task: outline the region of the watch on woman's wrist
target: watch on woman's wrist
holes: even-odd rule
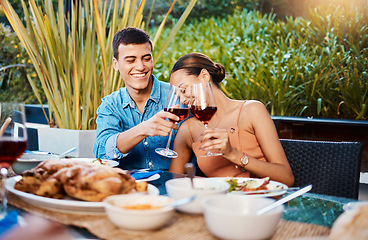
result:
[[[243,156],[240,160],[240,165],[243,169],[249,162],[249,157],[244,153],[243,152]]]

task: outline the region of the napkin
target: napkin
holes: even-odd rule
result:
[[[13,210],[9,212],[4,218],[0,220],[0,240],[2,235],[7,231],[14,227],[18,224],[18,212],[17,210]]]
[[[155,170],[155,171],[139,172],[135,172],[130,175],[137,180],[142,179],[149,178],[149,177],[161,172],[163,171],[160,170]]]

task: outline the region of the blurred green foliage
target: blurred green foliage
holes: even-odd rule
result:
[[[198,0],[196,4],[188,17],[186,24],[191,22],[202,19],[215,18],[225,18],[230,15],[231,15],[236,11],[242,10],[245,8],[249,10],[257,10],[263,0],[202,0]],[[148,0],[146,4],[151,7],[153,3],[154,8],[152,18],[157,22],[161,22],[165,15],[167,11],[170,7],[173,1]],[[175,22],[180,16],[184,11],[190,0],[177,0],[175,5],[170,16],[170,20]],[[146,15],[148,15],[148,11],[151,9],[146,9]]]
[[[32,89],[27,79],[26,75],[28,74],[32,77],[37,77],[28,56],[15,34],[11,30],[11,28],[0,24],[0,43],[1,41],[0,50],[0,101],[24,101],[27,103],[39,103],[33,94]]]
[[[28,55],[16,35],[12,30],[3,10],[0,5],[0,59],[0,101],[21,101],[30,104],[37,104],[38,102],[27,79],[27,73],[31,78],[36,78],[37,76]],[[24,17],[22,3],[20,0],[9,0],[9,2],[22,20]],[[45,103],[46,101],[45,95],[41,92],[41,97]],[[44,0],[37,0],[37,4],[44,4]],[[57,0],[53,0],[54,7],[57,5]],[[28,5],[28,0],[24,2]],[[38,87],[42,84],[38,83]]]
[[[212,18],[194,22],[183,27],[177,36],[173,44],[166,50],[165,55],[156,65],[155,73],[161,80],[169,81],[170,69],[178,58],[189,52],[201,52],[207,54],[216,62],[223,64],[227,71],[227,77],[223,83],[222,88],[228,96],[235,99],[258,99],[264,103],[272,115],[289,116],[320,117],[355,119],[368,119],[367,109],[368,99],[368,11],[361,14],[341,8],[312,10],[307,20],[302,18],[288,18],[284,21],[275,20],[275,14],[262,15],[257,11],[249,11],[245,10],[225,19]],[[171,29],[166,29],[168,34]]]
[[[22,2],[19,0],[8,0],[10,4],[11,4],[15,11],[22,20],[24,17],[22,5]],[[2,23],[6,25],[10,25],[9,22],[6,17],[4,11],[3,13],[2,8],[0,5],[0,23]],[[43,0],[37,0],[35,1],[39,6],[43,5],[45,1]],[[53,4],[53,5],[56,9],[57,7],[58,0],[52,0]],[[27,1],[25,1],[25,4],[27,5],[30,3]]]
[[[191,22],[184,25],[155,66],[154,74],[163,81],[169,81],[170,70],[177,59],[187,53],[196,51],[204,53],[225,66],[228,75],[221,86],[229,97],[236,99],[258,99],[264,103],[272,115],[289,116],[320,117],[354,119],[368,119],[368,8],[362,8],[354,11],[350,8],[326,6],[309,12],[303,11],[304,18],[285,17],[283,21],[273,13],[265,14],[250,9],[261,9],[264,13],[267,3],[280,8],[286,4],[293,4],[293,0],[273,1],[242,1],[243,5],[248,3],[244,10],[233,6],[226,10],[221,4],[233,1],[209,1],[199,0],[189,17]],[[10,86],[8,80],[4,80],[4,71],[0,71],[0,84],[7,83],[8,91],[1,92],[1,98],[6,93],[11,95],[19,90],[12,90],[17,84]],[[173,29],[166,26],[162,38],[157,42],[154,53],[160,50],[163,41]],[[154,5],[162,7],[162,11],[166,13],[169,7],[166,1],[155,1]],[[3,42],[9,46],[18,41],[14,36]],[[174,17],[179,7],[186,2],[178,0],[173,11]],[[205,7],[211,10],[209,15],[198,9]],[[31,102],[32,93],[29,89],[29,97],[18,96]],[[19,82],[27,85],[26,78],[18,77]],[[19,54],[25,57],[22,48],[18,48]],[[148,9],[153,0],[146,3]],[[316,4],[315,0],[310,0],[309,4]],[[161,12],[155,10],[155,17]],[[18,59],[12,55],[11,60]],[[18,52],[11,50],[14,54]]]

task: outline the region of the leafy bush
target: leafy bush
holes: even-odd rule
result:
[[[22,5],[22,1],[18,0],[8,0],[10,4],[11,4],[15,11],[22,20],[24,19],[23,9]],[[6,25],[10,25],[10,24],[2,9],[0,5],[0,22],[6,24]],[[44,0],[37,0],[35,1],[39,6],[44,5]],[[57,8],[57,4],[58,0],[52,0],[53,4],[54,7]],[[24,2],[28,7],[29,3],[28,1],[27,1]]]
[[[238,10],[242,10],[245,8],[249,10],[255,10],[259,8],[260,2],[263,2],[263,0],[231,0],[233,1],[225,0],[198,0],[193,9],[188,17],[187,22],[192,22],[196,20],[203,19],[207,19],[212,17],[217,18],[225,18],[233,13]],[[161,22],[167,11],[170,7],[172,1],[160,0],[149,0],[146,4],[150,6],[154,6],[153,14],[153,18],[157,22]],[[177,1],[170,17],[171,20],[174,21],[179,18],[186,8],[190,0],[180,0]],[[147,16],[150,9],[146,9],[146,14]]]
[[[0,57],[0,101],[18,101],[20,100],[26,103],[37,103],[37,100],[32,92],[32,89],[28,82],[26,75],[28,74],[36,78],[35,72],[32,66],[28,56],[15,34],[12,32],[10,27],[7,27],[1,24],[0,27],[0,40],[1,44]]]
[[[228,96],[235,99],[258,99],[265,104],[272,115],[340,118],[353,119],[368,119],[367,107],[368,103],[368,14],[367,9],[358,11],[348,11],[340,7],[334,9],[330,8],[321,8],[311,11],[307,18],[288,18],[284,21],[277,20],[274,13],[263,15],[257,11],[249,11],[245,9],[225,18],[214,17],[200,20],[195,20],[183,26],[174,40],[166,49],[155,65],[154,74],[163,81],[169,81],[170,70],[177,59],[187,53],[195,51],[205,53],[215,61],[224,65],[227,71],[227,76],[221,87]],[[154,57],[162,50],[163,42],[172,32],[172,28],[166,28],[156,44],[154,51]]]
[[[160,79],[168,81],[170,68],[179,57],[189,52],[195,51],[205,53],[215,61],[224,65],[227,71],[227,78],[223,83],[222,87],[229,97],[236,99],[258,99],[264,103],[272,115],[345,118],[358,119],[367,119],[368,89],[367,73],[368,41],[368,14],[350,14],[340,7],[331,12],[318,10],[311,12],[310,21],[300,18],[288,18],[284,21],[275,20],[275,14],[262,15],[258,12],[249,11],[245,10],[226,19],[212,18],[192,23],[182,28],[172,45],[166,50],[165,55],[156,65],[155,73]],[[345,36],[343,30],[345,25]],[[341,18],[344,14],[345,19]]]

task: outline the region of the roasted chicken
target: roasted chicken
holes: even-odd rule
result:
[[[119,168],[112,168],[108,166],[72,160],[64,160],[54,159],[42,162],[35,168],[27,171],[22,174],[22,179],[15,184],[15,189],[29,193],[35,194],[41,196],[53,198],[62,198],[66,195],[77,199],[96,202],[101,201],[106,197],[112,195],[129,193],[135,190],[143,191],[147,191],[147,183],[144,182],[136,183],[135,179],[133,178],[123,170]]]

